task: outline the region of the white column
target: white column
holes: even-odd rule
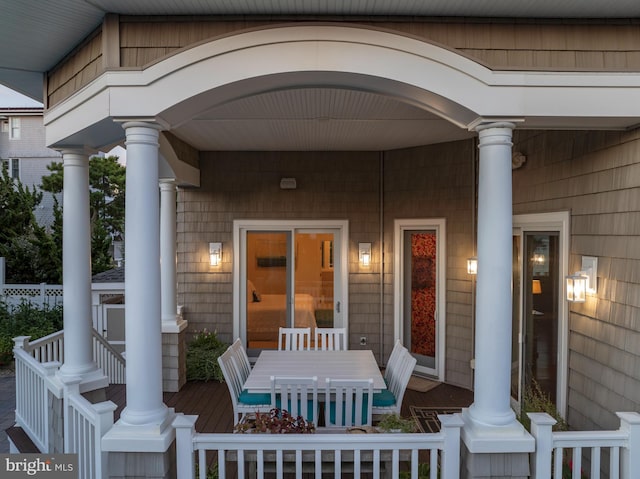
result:
[[[126,174],[127,191],[125,209],[125,299],[126,389],[127,404],[121,415],[121,420],[125,425],[146,426],[166,422],[169,410],[163,402],[162,388],[161,314],[159,216],[158,171],[158,149],[159,127],[152,123],[128,122],[123,124],[126,131],[127,163]]]
[[[80,387],[83,392],[108,385],[108,380],[93,361],[92,340],[91,281],[91,245],[89,195],[89,158],[83,149],[62,151],[64,180],[63,198],[63,312],[65,349],[64,354],[64,363],[59,371],[59,375],[66,378],[77,377],[81,379]]]
[[[511,346],[512,314],[512,171],[511,164],[513,123],[501,122],[478,126],[479,139],[478,229],[477,250],[478,263],[476,305],[475,356],[474,402],[463,414],[466,425],[463,436],[471,452],[482,449],[473,439],[489,435],[493,441],[490,447],[498,450],[506,444],[513,449],[513,435],[526,435],[510,406]],[[504,435],[507,442],[501,445],[494,440]]]
[[[176,272],[176,187],[174,179],[162,179],[160,183],[160,247],[161,269],[161,308],[162,332],[179,332],[177,313],[176,290],[177,279]]]

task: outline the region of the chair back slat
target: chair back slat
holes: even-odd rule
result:
[[[336,350],[347,350],[348,348],[346,333],[346,328],[315,328],[315,350],[327,350],[331,351]]]
[[[318,419],[318,381],[317,376],[309,377],[288,377],[270,376],[271,392],[271,403],[277,405],[279,400],[280,408],[285,409],[294,417],[301,416],[307,420],[317,425]]]
[[[247,379],[251,371],[251,365],[248,356],[240,338],[239,338],[228,348],[232,351],[233,357],[234,357],[240,373],[243,383]]]
[[[287,328],[279,327],[278,346],[278,350],[296,351],[303,350],[309,350],[311,342],[311,327],[303,328]]]
[[[373,379],[335,379],[327,378],[325,388],[325,398],[329,398],[325,407],[325,424],[329,427],[334,426],[343,427],[371,425],[372,419]]]

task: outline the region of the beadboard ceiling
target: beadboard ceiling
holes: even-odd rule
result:
[[[575,0],[380,0],[327,0],[319,1],[282,0],[102,0],[0,0],[0,83],[42,101],[42,73],[50,69],[68,52],[99,25],[107,12],[129,15],[340,15],[376,16],[383,15],[572,18],[640,18],[640,0],[617,0],[613,2]],[[327,150],[384,150],[459,139],[470,134],[425,111],[371,93],[334,89],[306,89],[284,91],[251,97],[208,111],[174,132],[200,150]]]

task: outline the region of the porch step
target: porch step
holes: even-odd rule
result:
[[[17,426],[12,426],[5,430],[9,440],[17,450],[17,452],[22,453],[41,453],[37,447],[22,428]]]

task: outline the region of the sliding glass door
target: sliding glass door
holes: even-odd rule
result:
[[[325,327],[344,326],[344,309],[342,305],[344,290],[342,272],[344,267],[342,257],[343,228],[324,227],[318,224],[290,224],[274,222],[248,222],[238,229],[239,248],[238,263],[238,296],[239,305],[237,318],[240,337],[244,339],[249,354],[256,355],[260,350],[277,348],[278,332],[280,327]]]

